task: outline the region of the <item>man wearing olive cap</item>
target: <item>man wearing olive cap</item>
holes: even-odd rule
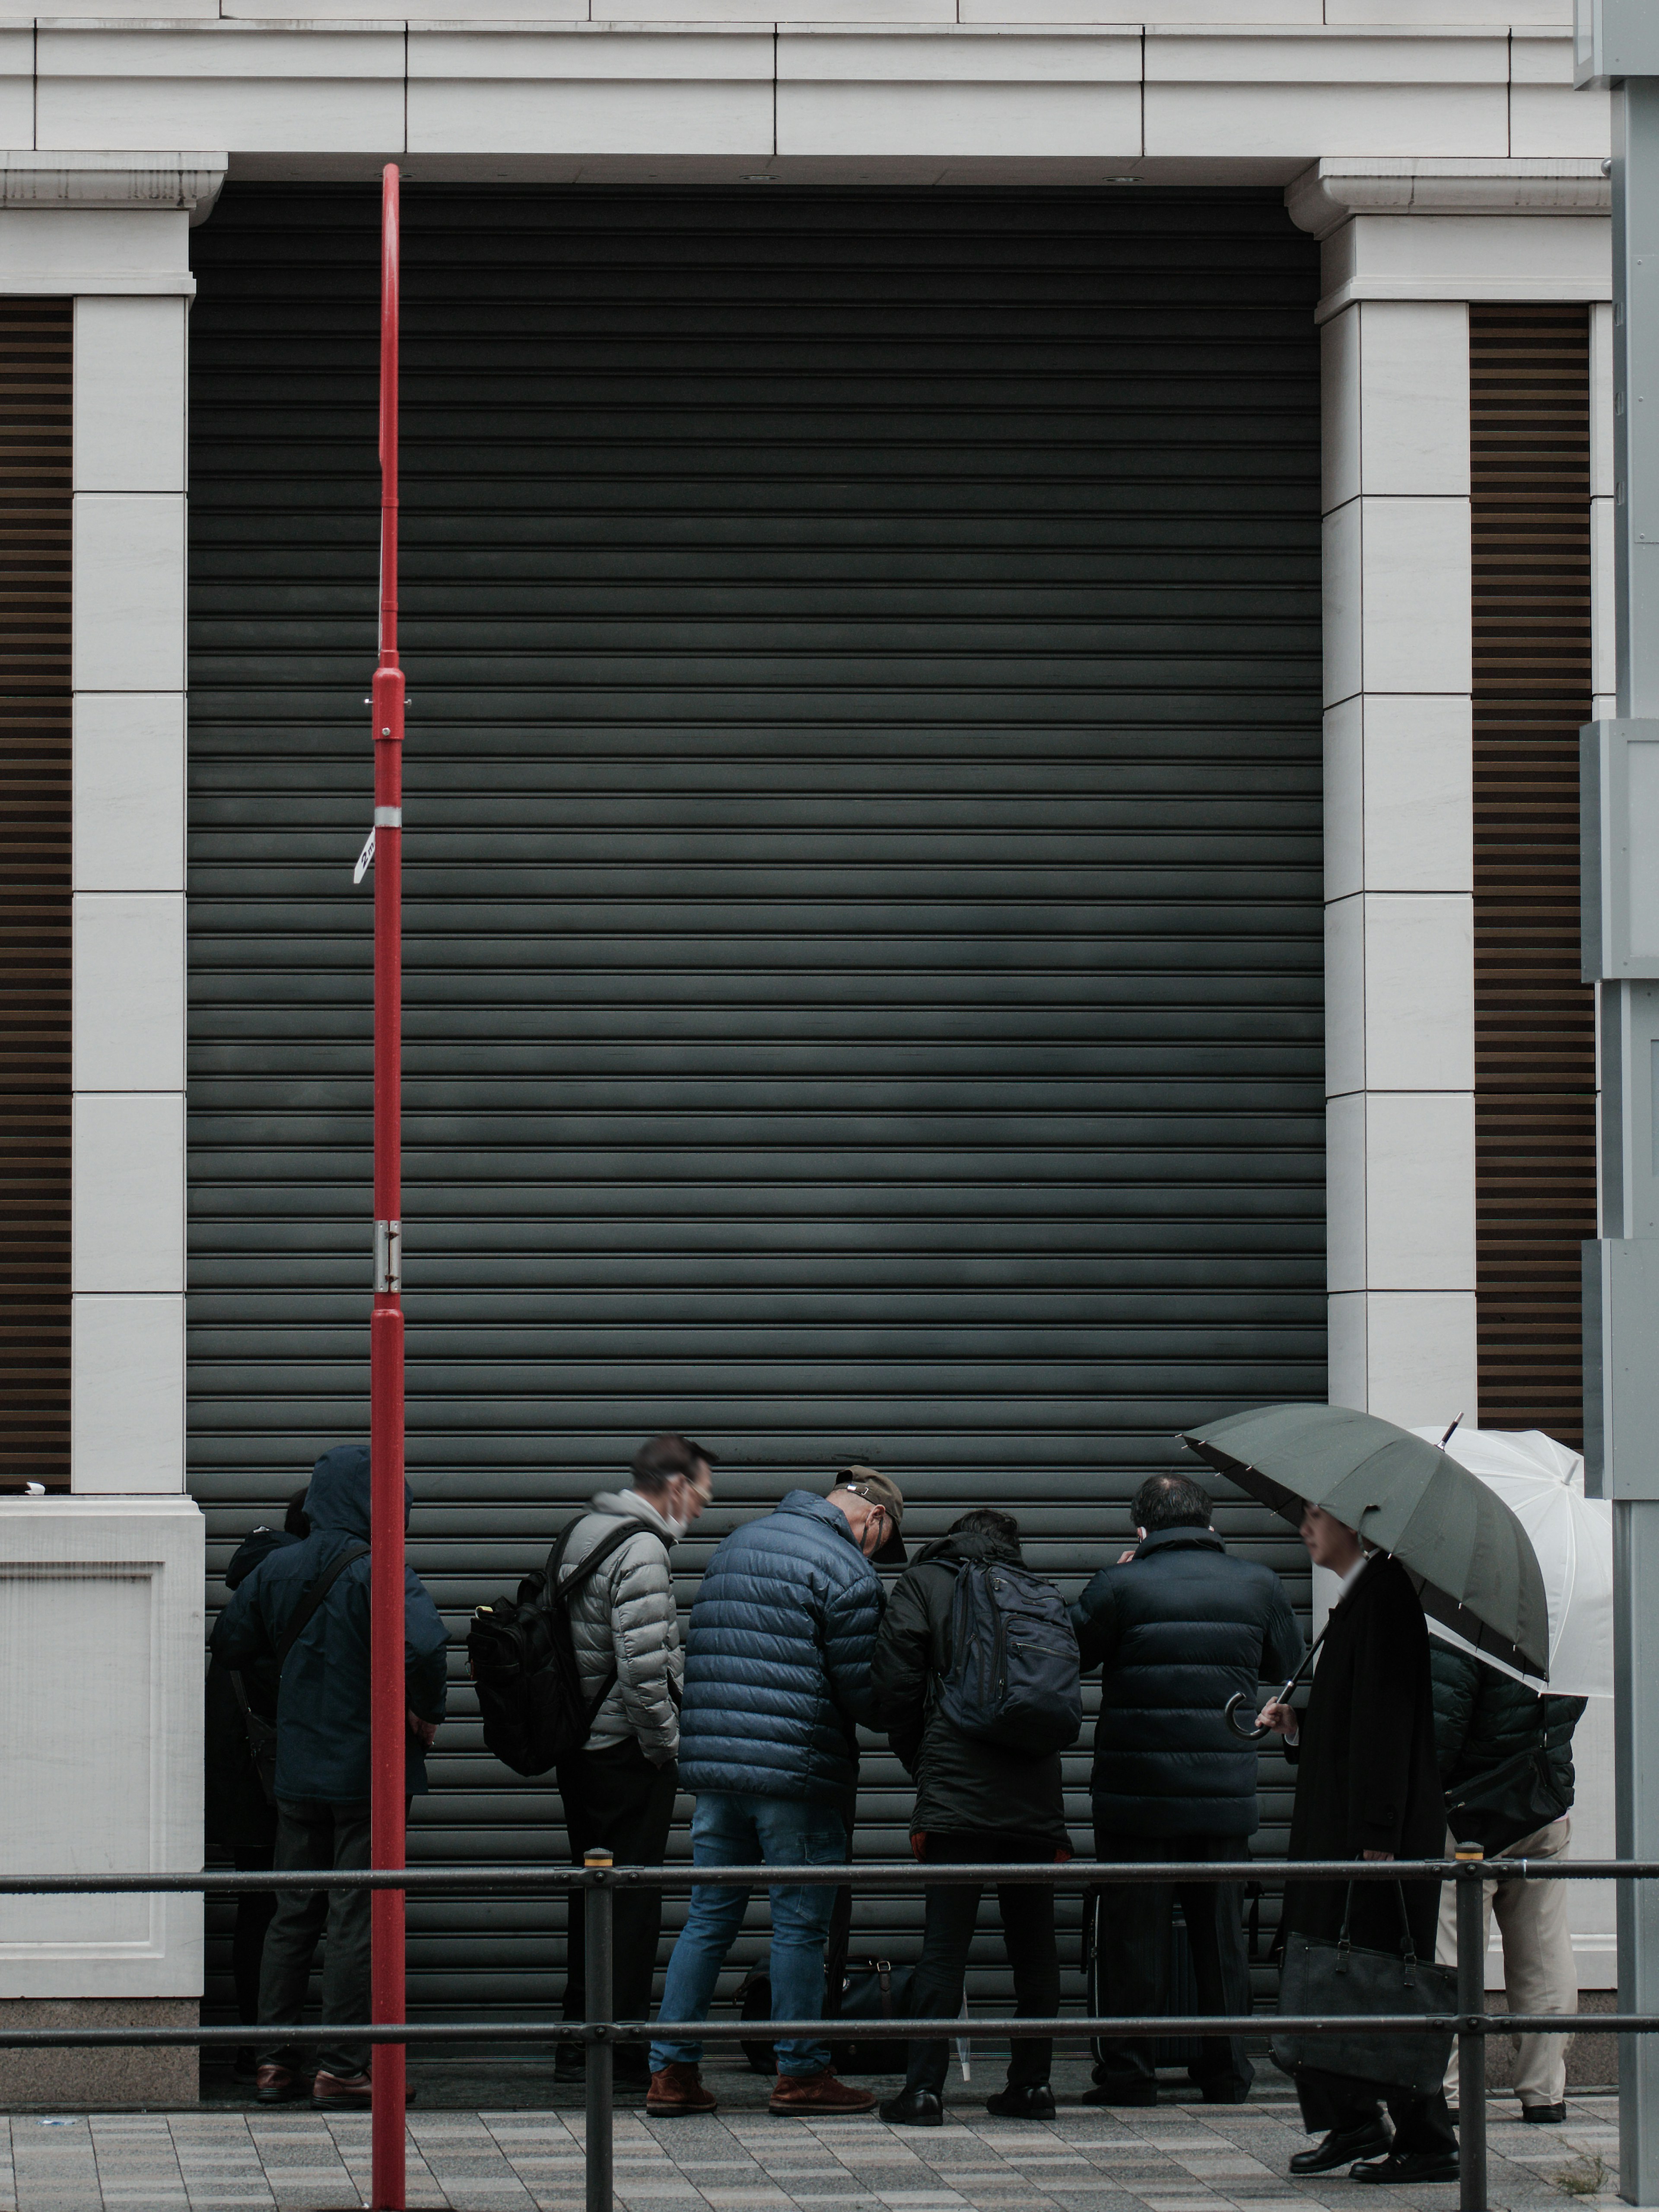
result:
[[[875,1723],[870,1674],[883,1598],[872,1563],[904,1565],[900,1488],[880,1471],[854,1464],[841,1471],[827,1498],[796,1489],[770,1514],[738,1528],[715,1549],[690,1616],[680,1726],[680,1785],[698,1794],[692,1832],[694,1865],[840,1864],[848,1854],[845,1807],[857,1780],[856,1726]],[[828,1886],[771,1889],[773,2017],[813,2021],[822,2016],[825,1943],[834,1890]],[[720,1969],[744,1914],[745,1890],[694,1887],[689,1917],[670,1960],[659,2019],[688,2021],[705,2019]],[[780,2041],[771,2112],[805,2116],[868,2111],[875,2098],[836,2077],[826,2044],[816,2037]],[[711,2112],[716,2101],[699,2079],[700,2041],[653,2042],[647,2112],[663,2118]]]

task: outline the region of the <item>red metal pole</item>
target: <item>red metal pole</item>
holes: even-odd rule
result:
[[[379,664],[372,684],[374,748],[374,1187],[375,1279],[371,1321],[371,1856],[377,1869],[405,1865],[404,1457],[404,1352],[400,1248],[401,969],[401,774],[405,683],[397,659],[398,556],[399,172],[390,164],[384,170],[380,445],[382,478]],[[405,2205],[405,2047],[381,2045],[373,2056],[372,2202],[376,2212],[402,2212]],[[372,1902],[372,2018],[376,2024],[405,2019],[404,1893],[377,1889]]]

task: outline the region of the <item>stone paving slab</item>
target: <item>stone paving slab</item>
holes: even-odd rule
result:
[[[997,2122],[972,2092],[955,2090],[939,2130],[892,2130],[872,2118],[829,2121],[778,2120],[739,2104],[708,2118],[651,2123],[635,2106],[615,2115],[616,2204],[627,2212],[1355,2212],[1372,2198],[1341,2173],[1301,2184],[1287,2178],[1288,2156],[1307,2144],[1294,2106],[1285,2100],[1108,2111],[1065,2102],[1052,2125]],[[0,2212],[356,2212],[369,2193],[368,2117],[206,2108],[171,2112],[0,2116]],[[412,2111],[409,2124],[409,2205],[422,2212],[582,2212],[583,2121],[578,2111]],[[1564,2128],[1523,2126],[1509,2102],[1489,2106],[1489,2202],[1494,2212],[1541,2212],[1616,2205],[1617,2100],[1588,2094],[1571,2100]],[[1387,2192],[1388,2212],[1455,2212],[1455,2185]],[[1582,2194],[1562,2187],[1564,2172],[1582,2185]]]

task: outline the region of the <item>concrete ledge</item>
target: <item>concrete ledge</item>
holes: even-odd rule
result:
[[[193,2103],[198,2099],[199,2057],[195,2045],[139,2048],[0,2050],[0,2109],[24,2105],[96,2105],[102,2107]],[[114,1999],[15,1998],[0,2000],[0,2047],[7,2028],[64,2027],[181,2027],[198,2024],[200,2003],[194,1998]]]

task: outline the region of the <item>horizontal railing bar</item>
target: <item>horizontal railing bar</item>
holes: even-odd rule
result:
[[[682,1863],[659,1867],[422,1867],[398,1869],[350,1869],[64,1875],[0,1875],[0,1895],[202,1893],[214,1894],[293,1889],[397,1889],[413,1894],[432,1892],[532,1893],[596,1887],[840,1887],[907,1890],[935,1884],[1033,1884],[1060,1887],[1259,1881],[1504,1880],[1644,1880],[1659,1878],[1659,1861],[1496,1859],[1479,1862],[1437,1860],[1359,1861],[1100,1862],[1075,1859],[1060,1863],[868,1862],[841,1864],[698,1867]]]
[[[1098,2036],[1208,2037],[1353,2032],[1355,2016],[1259,2014],[1245,2016],[978,2016],[902,2021],[793,2021],[626,2022],[600,2026],[562,2021],[413,2022],[373,2025],[236,2025],[210,2027],[0,2028],[0,2049],[141,2045],[244,2045],[252,2041],[264,2048],[318,2041],[398,2044],[536,2041],[604,2043],[657,2041],[890,2040],[1077,2039]],[[1659,2033],[1659,2014],[1533,2015],[1412,2014],[1365,2015],[1364,2031],[1401,2034],[1432,2032],[1492,2034],[1582,2031],[1589,2019],[1597,2033]]]

